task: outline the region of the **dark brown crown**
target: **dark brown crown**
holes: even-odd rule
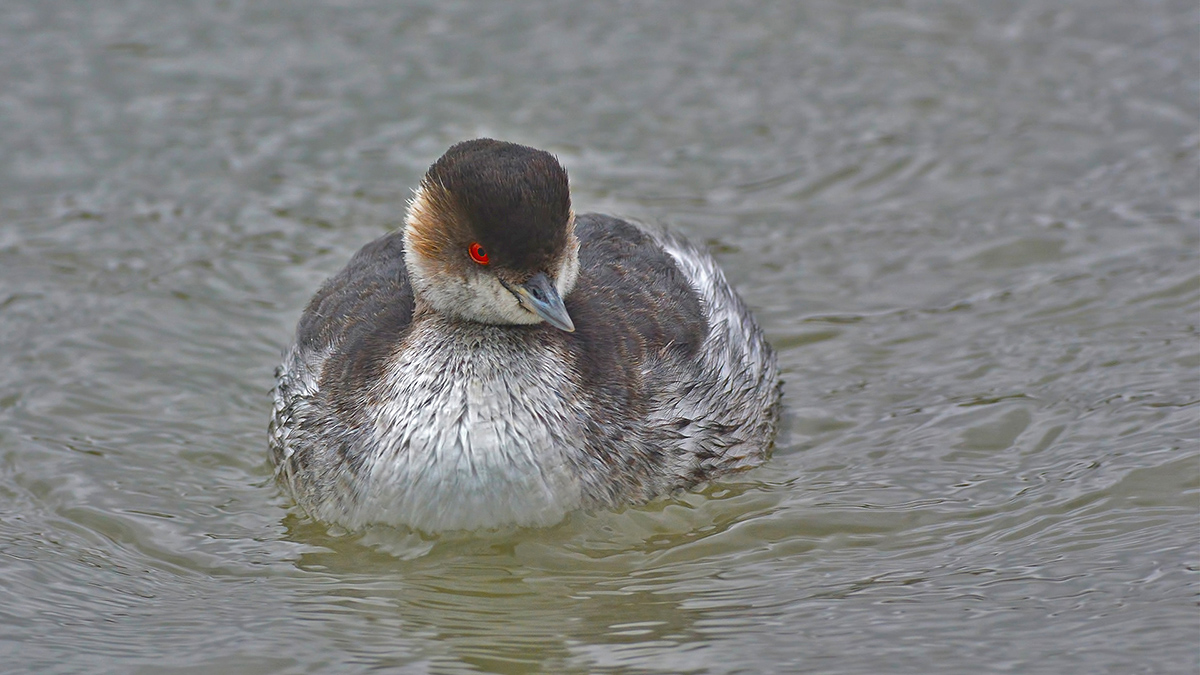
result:
[[[571,212],[567,173],[552,154],[529,147],[490,139],[476,139],[455,144],[427,170],[425,190],[444,191],[444,202],[456,211],[456,219],[467,226],[477,241],[485,248],[493,263],[507,268],[532,272],[548,270],[566,245],[568,224]]]

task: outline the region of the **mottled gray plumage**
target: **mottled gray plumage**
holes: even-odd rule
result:
[[[493,141],[472,141],[447,151],[464,184],[489,180],[489,156],[503,151],[505,172],[521,171],[521,152],[538,160],[531,177],[508,191],[503,223],[476,208],[453,223],[442,213],[463,203],[453,187],[427,177],[416,197],[405,228],[370,243],[320,289],[305,311],[279,373],[269,444],[282,481],[311,516],[353,528],[379,521],[429,531],[553,523],[572,510],[640,502],[763,462],[776,429],[780,384],[774,354],[751,316],[709,256],[673,234],[600,215],[570,216],[569,207],[532,210],[523,201],[538,199],[537,189],[522,195],[520,185],[542,185],[546,153]],[[512,261],[521,256],[502,247],[522,240],[521,213],[555,222],[557,245],[522,264],[473,263],[464,252],[471,242],[483,239]],[[575,329],[571,333],[542,322],[517,291],[535,274],[545,274],[557,285]],[[505,185],[491,186],[492,199],[505,196]]]

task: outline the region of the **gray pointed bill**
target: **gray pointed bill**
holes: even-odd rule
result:
[[[523,284],[505,285],[514,295],[523,306],[535,313],[549,324],[563,331],[572,332],[576,329],[555,286],[545,273],[537,273]]]

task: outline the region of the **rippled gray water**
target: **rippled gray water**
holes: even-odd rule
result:
[[[729,673],[1185,673],[1200,670],[1200,338],[1200,12],[1195,2],[1100,0],[713,3],[201,2],[10,0],[0,14],[0,671],[34,673],[280,672]],[[273,369],[308,296],[362,244],[398,224],[410,186],[452,141],[486,134],[552,149],[572,173],[576,207],[668,223],[714,249],[779,349],[786,376],[784,428],[770,464],[693,494],[625,511],[578,514],[556,528],[426,539],[391,530],[334,533],[298,514],[272,483],[264,439]]]

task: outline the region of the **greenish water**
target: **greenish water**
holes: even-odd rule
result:
[[[1036,1],[636,3],[146,2],[13,0],[0,13],[0,668],[13,673],[805,673],[1185,673],[1200,670],[1200,338],[1200,11],[1193,2]],[[712,248],[777,345],[786,376],[784,424],[773,459],[763,468],[645,508],[574,515],[556,528],[426,539],[391,530],[333,533],[299,514],[272,483],[265,438],[272,373],[307,297],[362,244],[395,226],[422,170],[452,142],[485,134],[555,151],[572,175],[576,209],[665,222]]]

